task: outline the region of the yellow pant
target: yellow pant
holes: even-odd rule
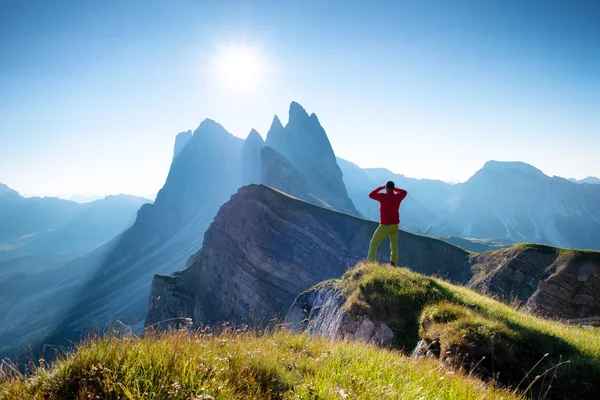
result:
[[[368,255],[368,261],[372,262],[376,261],[376,256],[379,246],[383,240],[388,236],[390,240],[390,244],[391,254],[390,261],[396,265],[397,265],[398,261],[398,245],[399,227],[396,223],[396,225],[379,225],[379,226],[374,233],[370,243]]]

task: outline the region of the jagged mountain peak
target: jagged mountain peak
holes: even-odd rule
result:
[[[289,123],[295,120],[300,119],[307,119],[310,117],[309,116],[305,109],[298,103],[294,101],[292,101],[290,105],[289,112]]]
[[[271,125],[269,131],[270,132],[274,130],[277,130],[284,129],[283,125],[277,115],[274,115],[274,117]]]
[[[249,134],[245,140],[253,143],[264,143],[264,141],[261,135],[255,129],[251,129],[250,133]]]
[[[347,191],[342,180],[342,174],[336,161],[333,149],[325,131],[314,114],[309,117],[304,108],[296,102],[291,102],[290,107],[290,113],[289,120],[285,127],[281,126],[280,121],[275,119],[267,135],[265,145],[270,147],[283,157],[301,174],[306,176],[306,188],[311,195],[335,209],[356,215],[360,215],[347,195]]]
[[[264,147],[265,143],[261,135],[253,128],[243,144],[241,153],[242,161],[242,184],[243,186],[254,183],[261,183],[261,174],[262,170],[261,163],[261,149]]]
[[[231,135],[222,125],[213,120],[209,118],[205,118],[200,124],[196,130],[195,130],[193,135],[195,136],[204,132],[209,132],[207,131],[215,132],[226,133],[229,135]]]

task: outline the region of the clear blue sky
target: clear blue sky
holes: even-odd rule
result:
[[[526,161],[550,175],[570,177],[600,176],[600,3],[596,1],[448,0],[430,1],[240,1],[55,1],[0,0],[0,181],[27,195],[54,195],[128,193],[145,195],[156,192],[163,184],[171,161],[174,138],[179,131],[194,129],[206,117],[214,118],[233,134],[244,138],[253,127],[264,136],[275,112],[286,122],[289,102],[294,99],[319,116],[338,155],[365,167],[384,167],[409,176],[465,181],[489,159]],[[250,47],[261,56],[261,78],[252,90],[234,91],[211,73],[211,61],[227,47]]]

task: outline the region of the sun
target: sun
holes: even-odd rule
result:
[[[227,88],[235,92],[251,92],[259,87],[262,79],[266,72],[266,64],[263,57],[258,49],[244,44],[242,45],[238,44],[220,48],[211,60],[211,69],[218,80]]]

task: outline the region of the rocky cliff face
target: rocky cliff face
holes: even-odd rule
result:
[[[564,250],[538,245],[519,245],[511,248],[482,254],[472,258],[474,275],[469,286],[481,292],[494,294],[507,299],[516,298],[528,308],[537,313],[555,318],[570,319],[600,317],[600,252]]]
[[[298,294],[319,282],[342,275],[346,269],[366,257],[369,241],[376,227],[376,223],[312,205],[262,185],[251,185],[241,189],[222,207],[205,236],[203,249],[188,260],[188,269],[171,276],[155,276],[146,324],[151,325],[181,317],[193,318],[194,323],[224,321],[263,323],[278,315],[283,317]],[[401,263],[423,273],[440,275],[459,282],[466,282],[470,277],[467,253],[459,248],[439,240],[401,232],[399,240]],[[389,250],[384,243],[380,249],[380,258],[385,260]]]
[[[285,158],[304,178],[312,197],[320,198],[319,205],[326,204],[337,210],[354,215],[360,215],[349,197],[342,178],[342,173],[337,163],[332,147],[326,134],[315,114],[308,115],[304,109],[298,103],[292,102],[290,106],[288,122],[284,128],[277,115],[274,119],[266,139],[266,146],[270,147]]]
[[[305,332],[309,335],[323,337],[333,340],[357,340],[367,343],[371,343],[381,346],[391,346],[394,339],[394,334],[390,327],[379,321],[373,321],[369,315],[362,315],[358,320],[342,309],[347,299],[337,287],[335,281],[327,281],[308,290],[299,295],[290,308],[284,320],[284,326],[295,331]]]

